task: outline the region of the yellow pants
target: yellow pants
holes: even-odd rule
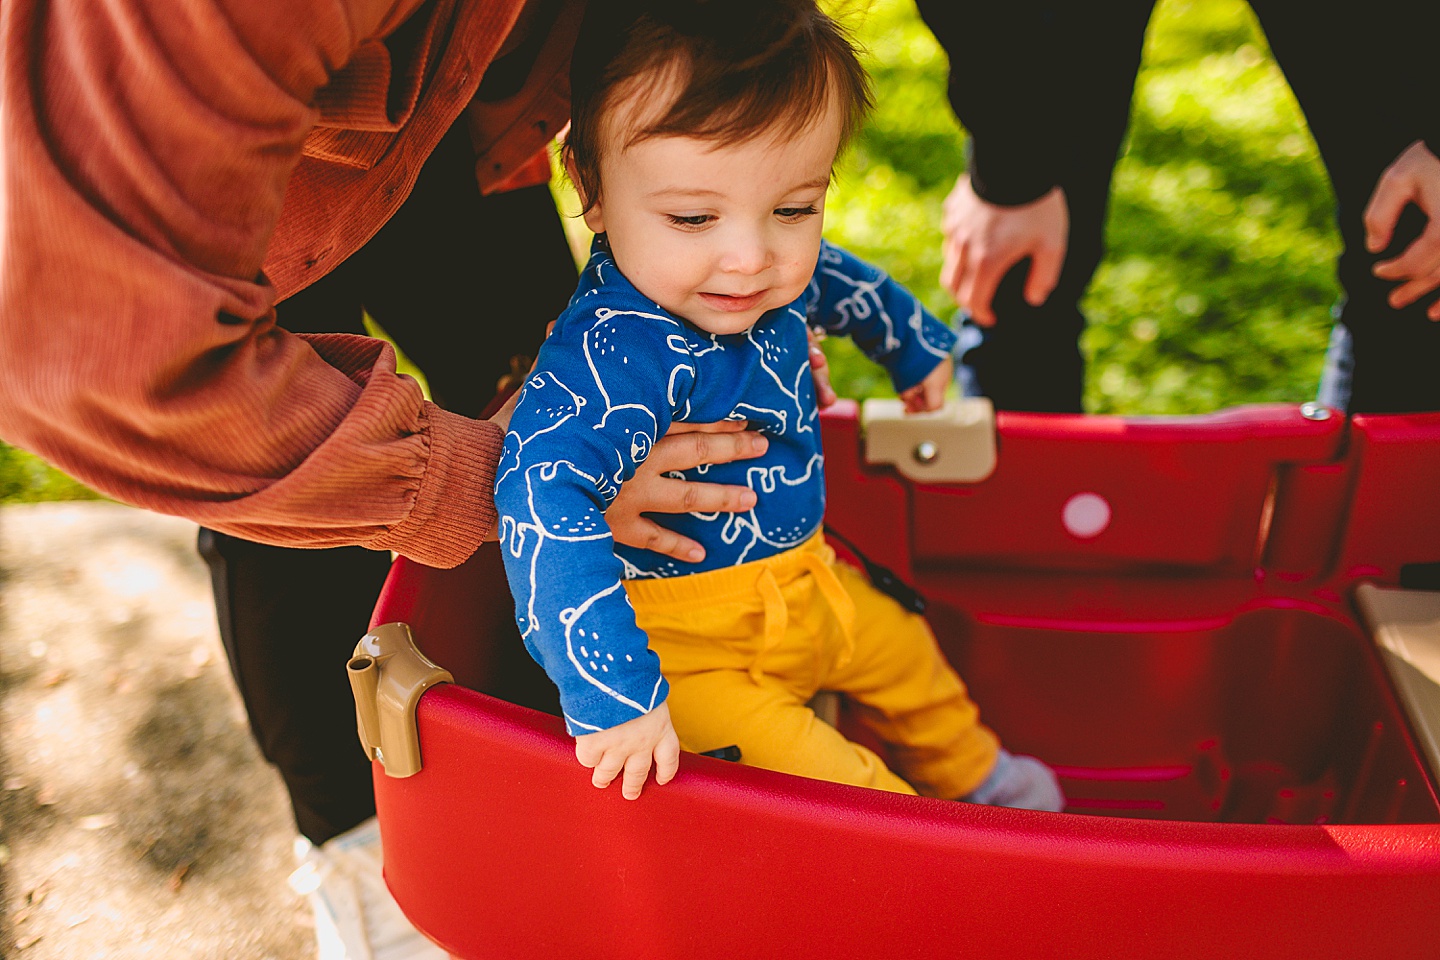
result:
[[[799,547],[760,561],[680,578],[626,581],[627,592],[671,687],[668,704],[682,746],[697,753],[737,744],[744,763],[825,780],[946,798],[959,798],[978,786],[993,768],[998,744],[994,735],[978,721],[978,711],[957,674],[944,659],[926,622],[874,588],[860,572],[837,560],[820,534]],[[849,741],[805,705],[821,689],[841,692],[858,707],[858,716],[892,751],[899,777],[871,750]]]

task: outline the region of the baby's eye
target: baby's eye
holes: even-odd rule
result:
[[[773,213],[784,222],[794,223],[799,222],[818,213],[817,208],[812,204],[808,205],[776,208]]]
[[[679,227],[694,228],[701,227],[716,218],[712,215],[708,214],[690,215],[686,216],[682,215],[666,214],[667,220],[674,225]]]

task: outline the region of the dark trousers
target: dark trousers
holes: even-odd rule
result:
[[[425,373],[435,401],[456,412],[477,416],[495,395],[497,381],[510,371],[513,356],[533,359],[549,322],[559,316],[578,278],[553,202],[545,186],[481,198],[473,174],[473,153],[462,124],[450,133],[427,162],[407,203],[369,243],[332,273],[279,305],[278,323],[295,332],[363,332],[362,311],[367,311]],[[317,845],[375,814],[370,764],[361,753],[345,664],[368,621],[390,563],[389,554],[357,548],[298,550],[253,543],[203,529],[198,543],[211,572],[222,639],[258,745],[285,780],[300,832]]]
[[[1362,213],[1382,172],[1427,127],[1434,130],[1440,86],[1429,49],[1436,17],[1429,0],[1375,0],[1371,3],[1316,4],[1297,0],[1251,0],[1272,49],[1305,114],[1336,192],[1338,224],[1345,247],[1337,268],[1345,295],[1341,318],[1353,336],[1354,373],[1351,412],[1396,412],[1440,409],[1440,327],[1424,313],[1434,296],[1402,310],[1391,309],[1385,299],[1395,284],[1374,279],[1370,267],[1403,249],[1426,224],[1417,207],[1408,207],[1389,250],[1375,255],[1365,251]],[[1066,146],[1059,182],[1069,201],[1071,231],[1067,257],[1057,289],[1041,308],[1028,306],[1021,297],[1028,262],[1018,265],[1003,281],[995,298],[997,324],[964,361],[974,369],[980,389],[1002,409],[1080,412],[1084,369],[1077,342],[1085,321],[1078,304],[1104,253],[1103,230],[1113,166],[1122,144],[1150,3],[1108,2],[1099,4],[1034,4],[1069,40],[1062,46],[1084,61],[1054,65],[1054,84],[1062,85],[1083,70],[1090,101],[1076,108],[1086,122]],[[968,42],[986,44],[990,38],[971,35]]]

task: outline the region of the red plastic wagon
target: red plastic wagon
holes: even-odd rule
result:
[[[889,567],[929,598],[929,619],[987,720],[1011,750],[1038,755],[1058,768],[1070,807],[1055,815],[885,794],[686,755],[676,781],[633,802],[591,787],[554,710],[549,684],[521,648],[495,544],[452,572],[397,561],[352,669],[366,748],[372,750],[388,885],[414,924],[458,957],[471,958],[1026,958],[1440,958],[1440,593],[1414,587],[1440,587],[1440,415],[1343,418],[1315,405],[1245,407],[1201,417],[1156,418],[999,414],[994,427],[946,416],[897,428],[883,415],[863,429],[857,406],[843,403],[824,417],[830,524],[868,558]],[[963,448],[981,455],[968,480],[942,479]],[[419,647],[456,679],[407,651],[410,631]]]

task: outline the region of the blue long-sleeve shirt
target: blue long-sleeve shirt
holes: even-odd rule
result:
[[[948,356],[955,336],[903,287],[843,250],[824,242],[811,283],[795,303],[767,312],[744,334],[707,334],[646,298],[621,274],[607,250],[596,248],[569,305],[540,351],[537,366],[520,393],[497,472],[496,496],[505,564],[526,646],[556,684],[571,734],[607,729],[647,712],[663,701],[669,689],[623,590],[622,580],[686,575],[758,560],[802,544],[821,527],[825,500],[817,406],[808,359],[807,323],[850,336],[864,352],[887,369],[898,392],[917,384]],[[745,513],[654,515],[651,519],[705,545],[705,560],[692,564],[614,542],[603,513],[672,422],[712,422],[745,419],[770,439],[767,452],[759,458],[699,467],[684,474],[685,479],[749,486],[757,492],[757,504]]]

